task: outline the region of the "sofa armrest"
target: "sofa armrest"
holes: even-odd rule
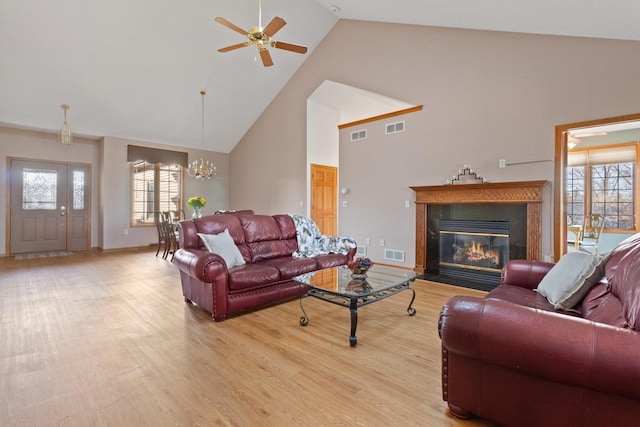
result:
[[[222,280],[226,284],[228,276],[226,264],[220,256],[204,250],[194,249],[178,249],[175,253],[172,261],[180,270],[193,277],[203,282],[210,283]]]
[[[640,399],[640,358],[636,355],[640,345],[640,335],[635,331],[592,322],[581,318],[522,306],[504,301],[457,296],[447,301],[442,310],[439,325],[443,348],[450,352],[484,363],[495,365],[527,375],[573,386],[587,388],[600,392],[617,394],[636,400]]]
[[[536,289],[543,277],[553,268],[554,264],[553,263],[525,260],[512,260],[507,263],[503,269],[501,275],[501,284],[521,287],[529,289]]]

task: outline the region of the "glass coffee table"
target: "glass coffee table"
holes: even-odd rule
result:
[[[358,313],[358,308],[381,300],[406,290],[412,291],[412,297],[406,312],[413,317],[417,312],[412,306],[415,299],[415,292],[409,285],[415,280],[418,274],[410,270],[384,266],[375,265],[367,272],[366,277],[359,277],[352,275],[350,270],[345,266],[330,268],[293,277],[296,282],[308,288],[306,295],[335,304],[349,308],[351,315],[351,332],[349,340],[351,346],[355,346],[357,342],[356,332]],[[303,306],[303,296],[300,300],[300,305],[303,315],[300,319],[300,325],[305,326],[309,323],[309,318]]]

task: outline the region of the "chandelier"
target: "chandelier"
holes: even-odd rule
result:
[[[60,144],[65,145],[72,145],[72,134],[69,126],[68,126],[66,114],[70,106],[66,104],[62,104],[61,107],[64,111],[64,122],[62,127],[59,133],[59,140]]]
[[[200,158],[191,162],[188,167],[187,170],[188,175],[197,179],[210,179],[216,175],[216,167],[213,163],[208,160],[205,160],[202,156]],[[202,97],[202,150],[204,153],[204,96],[206,95],[206,91],[202,90],[200,93]]]

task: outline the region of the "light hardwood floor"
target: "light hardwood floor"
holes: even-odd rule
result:
[[[417,315],[412,318],[405,313],[411,295],[408,291],[360,309],[357,348],[349,347],[349,310],[310,298],[303,303],[311,321],[305,328],[299,325],[301,311],[297,300],[215,323],[206,312],[183,301],[178,271],[171,263],[147,251],[115,253],[89,252],[63,257],[26,260],[0,257],[0,375],[0,426],[189,426],[490,426],[482,420],[461,421],[453,418],[441,398],[440,369],[440,343],[437,333],[438,312],[446,299],[457,294],[483,296],[483,292],[423,281],[415,281]]]

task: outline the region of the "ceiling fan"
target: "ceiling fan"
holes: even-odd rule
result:
[[[257,47],[262,61],[265,67],[272,66],[273,62],[268,49],[269,46],[289,51],[303,54],[307,52],[307,47],[288,43],[274,40],[271,38],[287,23],[282,18],[275,16],[266,27],[262,28],[261,11],[261,0],[259,0],[259,23],[257,27],[252,27],[247,31],[244,30],[221,17],[216,17],[215,21],[247,37],[249,41],[218,49],[218,51],[224,53],[244,47],[253,45]]]
[[[583,138],[598,136],[603,136],[607,135],[607,132],[581,132],[583,133],[578,132],[570,132],[567,138],[569,148],[574,148],[577,144],[581,143]]]

